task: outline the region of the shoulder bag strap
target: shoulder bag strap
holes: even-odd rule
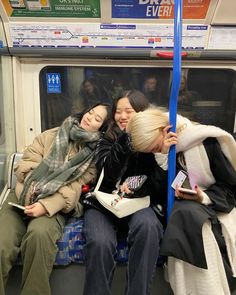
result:
[[[94,190],[94,192],[98,191],[103,179],[104,175],[104,167],[103,167],[98,180]]]

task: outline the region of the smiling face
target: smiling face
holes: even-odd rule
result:
[[[136,112],[135,111],[131,105],[128,98],[126,97],[119,99],[116,109],[114,117],[114,119],[116,123],[121,130],[124,130],[126,127],[129,121]]]
[[[84,114],[81,120],[80,125],[84,130],[95,132],[93,131],[98,131],[100,127],[101,127],[107,116],[107,109],[106,107],[102,105],[98,105],[90,110],[90,111]]]

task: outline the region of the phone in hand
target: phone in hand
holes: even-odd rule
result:
[[[172,185],[172,186],[175,190],[176,186],[178,186],[178,190],[183,193],[187,193],[188,194],[193,195],[197,194],[197,192],[191,188],[191,187],[188,176],[187,172],[180,170],[173,182]]]
[[[198,193],[194,190],[181,187],[179,187],[178,190],[183,193],[186,193],[192,195],[196,194]]]
[[[25,209],[25,207],[16,203],[10,202],[8,202],[8,204],[15,207],[24,211]]]
[[[126,178],[125,182],[126,182],[129,189],[134,192],[139,190],[142,186],[146,180],[147,178],[147,176],[145,175],[138,175],[134,176],[131,176],[127,178]]]

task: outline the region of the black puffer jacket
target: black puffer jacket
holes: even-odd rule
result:
[[[160,168],[156,162],[153,153],[136,153],[132,151],[130,144],[130,139],[126,133],[122,132],[116,141],[114,142],[105,136],[100,140],[97,152],[97,167],[100,172],[103,166],[104,168],[104,178],[101,185],[100,190],[109,193],[116,189],[116,184],[119,180],[121,185],[128,176],[141,175],[146,175],[147,179],[138,193],[140,197],[147,195],[150,195],[152,204],[160,204],[165,207],[167,192],[167,172]]]

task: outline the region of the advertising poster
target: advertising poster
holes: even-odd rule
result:
[[[131,18],[154,19],[174,19],[174,0],[112,0],[112,18]],[[183,0],[183,19],[205,19],[211,0]]]
[[[65,17],[94,18],[100,18],[100,0],[2,0],[4,6],[7,13],[9,17]]]

